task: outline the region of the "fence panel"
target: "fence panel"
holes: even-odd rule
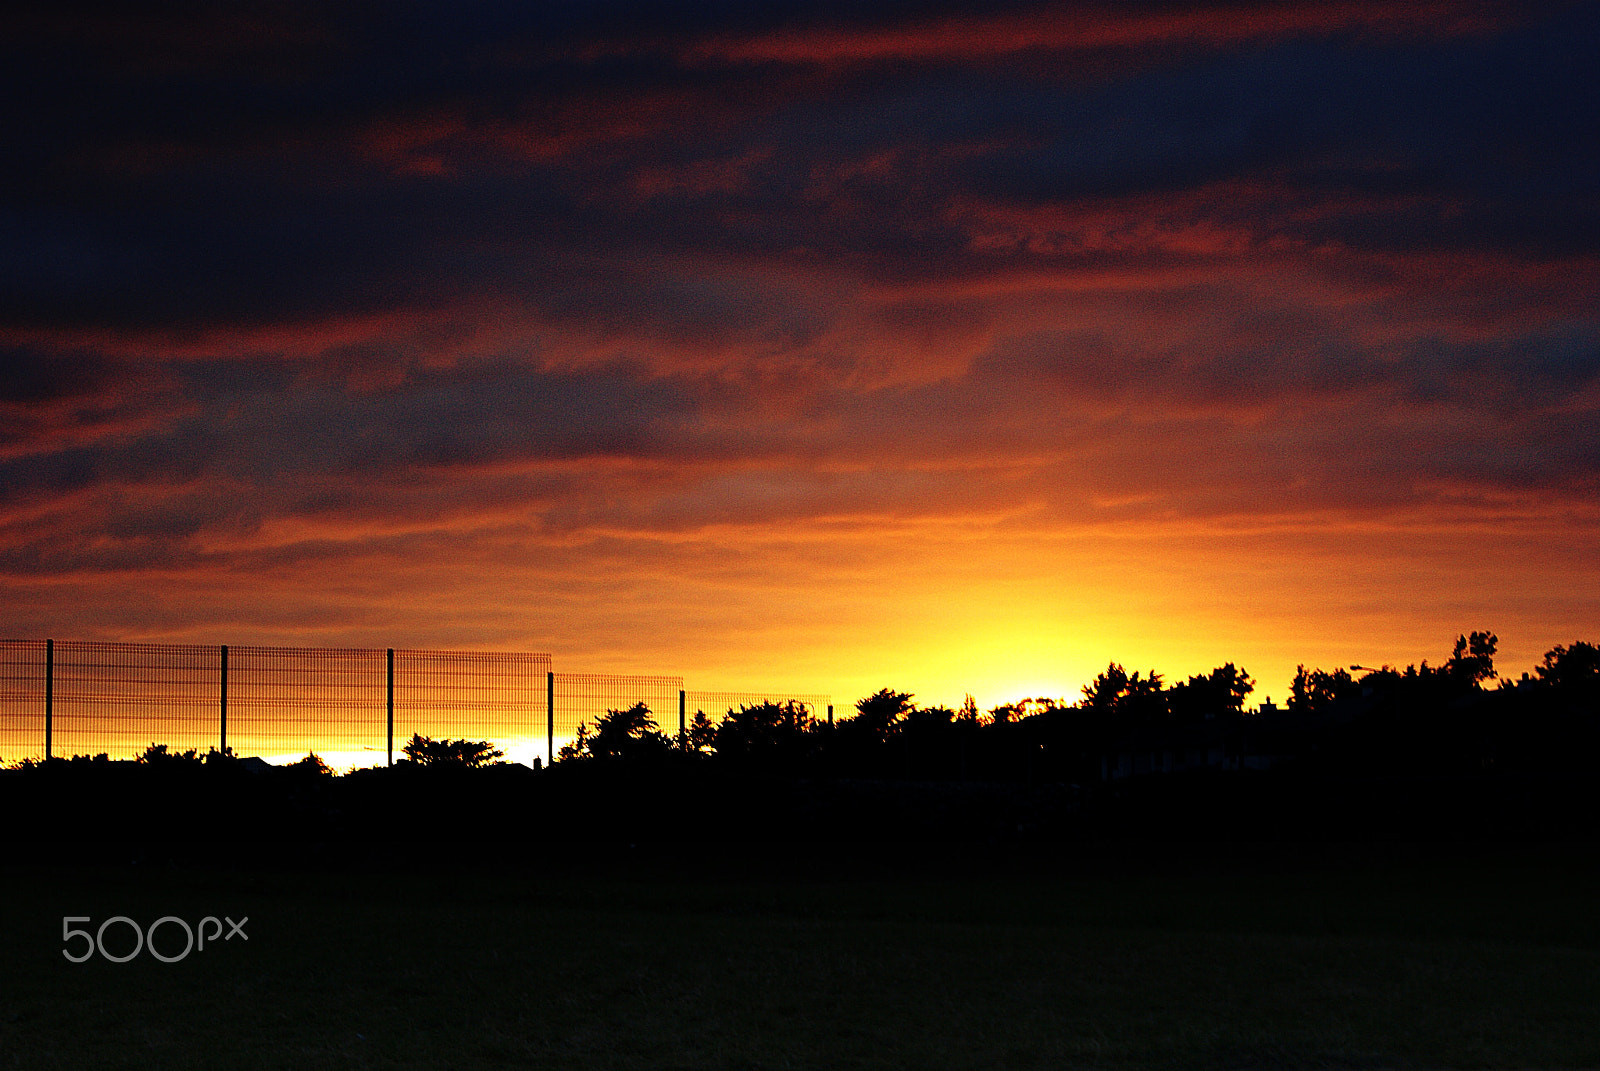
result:
[[[165,744],[172,753],[193,750],[203,753],[220,745],[221,653],[219,646],[63,641],[54,643],[53,721],[54,731],[52,754],[59,756],[105,753],[112,759],[134,758],[152,744]]]
[[[531,766],[535,757],[545,758],[547,746],[547,675],[553,662],[549,654],[533,653],[396,650],[395,655],[395,719],[394,744],[397,754],[414,733],[438,739],[488,740],[505,753],[507,759]]]
[[[682,677],[555,673],[555,746],[557,750],[575,737],[579,723],[587,723],[592,730],[597,719],[607,711],[624,709],[642,700],[650,710],[662,732],[675,739],[679,693],[683,688]]]
[[[381,765],[386,761],[387,727],[387,655],[382,649],[301,648],[260,646],[229,647],[228,694],[228,744],[236,755],[261,757],[274,764],[300,759],[313,750],[334,768]]]
[[[26,758],[43,759],[45,751],[46,640],[33,641],[0,641],[0,761],[13,762]]]

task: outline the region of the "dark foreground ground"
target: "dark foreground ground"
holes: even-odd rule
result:
[[[401,837],[368,851],[351,841],[263,843],[197,856],[154,838],[33,845],[0,869],[0,1068],[473,1068],[1511,1068],[1600,1066],[1600,855],[1592,845],[1187,842],[839,842],[585,841],[573,816],[514,846]],[[154,920],[249,916],[246,933],[168,965],[144,952],[124,964],[63,959],[62,917]],[[117,922],[104,935],[113,956],[132,950],[132,930]],[[157,937],[165,955],[182,951],[182,933],[170,923]]]

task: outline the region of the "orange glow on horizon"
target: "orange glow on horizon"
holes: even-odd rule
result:
[[[1456,633],[1487,627],[1500,635],[1503,672],[1528,671],[1549,647],[1594,635],[1586,593],[1600,587],[1600,559],[1584,544],[1551,541],[1548,526],[1530,522],[1512,539],[1503,525],[1490,555],[1480,529],[1425,525],[1409,532],[1379,524],[1329,529],[1132,526],[1073,530],[891,525],[885,535],[864,527],[814,543],[804,534],[749,543],[732,532],[683,540],[622,542],[631,569],[594,568],[600,544],[546,550],[530,565],[519,543],[485,543],[446,566],[391,555],[271,568],[253,575],[145,574],[133,599],[124,583],[68,576],[18,588],[16,605],[54,613],[57,634],[117,639],[553,650],[558,671],[678,673],[695,689],[734,690],[757,685],[831,694],[841,716],[859,698],[885,686],[913,692],[919,704],[956,706],[971,692],[983,709],[1037,695],[1072,700],[1111,660],[1177,681],[1231,660],[1259,682],[1252,700],[1285,694],[1297,663],[1326,667],[1443,660]],[[227,616],[205,624],[150,616],[152,606],[209,604]]]

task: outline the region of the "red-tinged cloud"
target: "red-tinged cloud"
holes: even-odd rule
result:
[[[545,102],[528,102],[501,109],[448,105],[417,115],[385,114],[352,131],[334,131],[326,148],[335,151],[347,150],[374,161],[398,175],[449,177],[469,167],[507,163],[547,165],[578,155],[613,151],[631,141],[655,141],[666,127],[714,127],[742,111],[713,92],[642,87],[629,92],[595,93],[578,90]]]
[[[816,26],[711,38],[686,47],[683,54],[688,61],[835,65],[908,61],[965,62],[994,60],[1022,53],[1150,50],[1169,46],[1215,48],[1298,37],[1343,34],[1450,36],[1487,33],[1517,15],[1510,5],[1427,3],[1290,2],[1273,4],[1203,5],[1052,5],[1016,13],[941,16],[895,23],[852,27]]]

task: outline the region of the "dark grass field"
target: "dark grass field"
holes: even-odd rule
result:
[[[0,871],[0,1067],[1045,1068],[1509,1068],[1600,1067],[1600,856],[1589,846],[1494,848],[1176,846],[1148,843],[1116,847],[1012,846],[603,847],[515,866],[427,858],[351,864],[335,858],[172,864],[118,858],[11,865]],[[167,965],[144,953],[126,964],[65,962],[62,916],[128,916],[146,925],[159,917],[248,916],[247,933]],[[119,924],[106,939],[127,952],[133,936]],[[168,927],[163,950],[181,951],[182,933]]]

